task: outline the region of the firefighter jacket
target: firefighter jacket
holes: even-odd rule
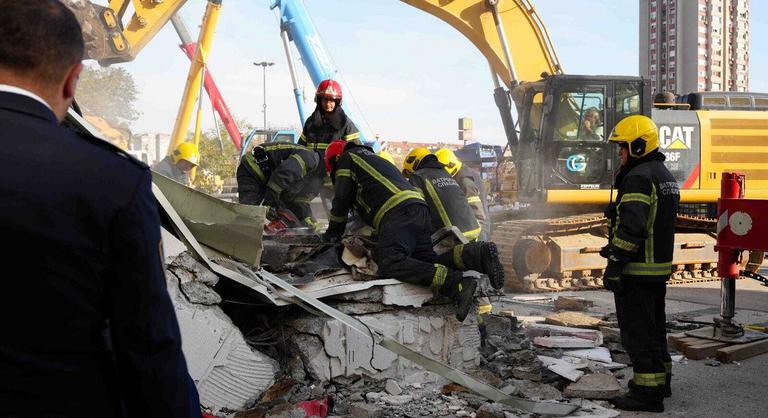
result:
[[[402,175],[397,168],[386,160],[374,154],[371,148],[353,143],[348,143],[332,171],[332,179],[334,183],[334,196],[326,236],[337,237],[344,233],[349,210],[354,209],[366,223],[377,230],[386,214],[394,208],[414,204],[425,205],[423,197]]]
[[[303,145],[322,154],[328,146],[333,140],[340,139],[348,141],[355,141],[359,142],[360,134],[354,123],[348,118],[341,107],[337,106],[335,110],[329,115],[324,115],[318,106],[305,122],[302,133],[299,139],[299,144]]]
[[[436,231],[444,227],[455,226],[470,240],[475,240],[479,237],[481,228],[465,194],[456,180],[445,170],[445,166],[440,163],[434,155],[428,155],[420,162],[416,171],[408,180],[421,191],[430,210],[432,228]]]
[[[655,151],[641,159],[631,159],[621,170],[617,176],[618,193],[615,209],[611,211],[611,237],[605,255],[609,260],[608,270],[620,271],[621,277],[657,282],[667,280],[671,272],[674,246],[674,230],[680,195],[678,185],[673,176],[663,164],[665,158],[662,153]]]
[[[259,205],[263,196],[264,204],[268,206],[279,206],[280,197],[283,192],[290,196],[296,197],[301,195],[303,190],[307,189],[303,181],[308,175],[312,175],[323,168],[320,162],[318,154],[300,145],[285,143],[267,143],[258,146],[242,158],[238,171],[238,187],[241,203]],[[255,198],[250,198],[251,194]]]
[[[487,201],[483,183],[480,174],[463,164],[460,170],[456,173],[455,178],[465,195],[474,213],[477,220],[481,224],[485,221],[487,210]]]

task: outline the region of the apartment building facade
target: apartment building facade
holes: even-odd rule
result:
[[[651,88],[654,93],[669,91],[679,94],[697,91],[749,91],[749,0],[640,0],[640,22],[639,29],[640,75],[651,80]]]

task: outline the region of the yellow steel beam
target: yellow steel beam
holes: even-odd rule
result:
[[[188,0],[132,0],[135,9],[135,13],[125,25],[123,33],[130,47],[130,52],[127,60],[133,60],[146,45],[162,28],[171,18]],[[120,12],[120,8],[124,9],[125,0],[110,0],[110,7],[117,12]],[[114,2],[116,7],[112,7]]]
[[[498,8],[500,19],[503,25],[511,54],[515,73],[520,81],[531,81],[540,80],[542,71],[551,74],[561,73],[562,69],[545,27],[529,0],[498,0]],[[487,0],[400,0],[403,2],[435,16],[444,21],[460,32],[481,51],[495,72],[503,80],[507,87],[511,87],[511,72],[506,63],[503,46],[497,31],[492,9]]]
[[[180,144],[186,140],[187,131],[195,105],[200,93],[199,87],[203,80],[202,69],[207,61],[207,54],[211,49],[214,34],[220,13],[221,7],[221,0],[209,0],[205,13],[197,44],[197,48],[194,58],[191,63],[181,103],[175,123],[173,132],[169,146],[168,155]]]
[[[607,205],[609,202],[609,190],[547,190],[546,203],[559,204],[598,204]],[[681,194],[680,199],[680,203],[716,203],[720,195],[720,189],[699,190],[693,189],[685,189],[680,191]],[[753,199],[768,199],[768,190],[764,189],[751,189],[747,188],[745,192],[745,197]],[[616,190],[614,190],[614,202],[616,197]]]

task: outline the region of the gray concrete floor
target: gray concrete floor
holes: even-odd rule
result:
[[[665,401],[665,412],[659,414],[622,412],[621,417],[768,417],[768,353],[736,363],[723,364],[718,367],[707,366],[704,361],[685,360],[673,365],[673,396]],[[667,292],[667,316],[682,315],[701,321],[709,321],[719,313],[720,298],[718,281],[685,285],[669,286]],[[737,282],[736,304],[737,308],[736,320],[745,323],[768,322],[768,288],[751,279],[742,279]],[[583,297],[595,301],[595,306],[588,313],[605,314],[614,311],[612,294],[608,290],[577,292],[564,292],[545,294],[553,297],[570,295]],[[511,303],[500,300],[494,303],[496,309],[511,309],[518,315],[537,315],[546,316],[553,308],[547,305],[532,303]]]

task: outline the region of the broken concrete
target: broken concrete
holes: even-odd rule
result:
[[[574,398],[597,399],[610,399],[621,395],[623,391],[616,378],[610,374],[594,373],[596,374],[589,374],[584,376],[576,382],[568,385],[563,393],[567,397]]]
[[[185,355],[191,377],[195,381],[200,397],[201,405],[215,412],[224,409],[242,409],[257,399],[259,395],[271,385],[279,368],[277,362],[248,346],[239,330],[219,307],[191,303],[180,289],[180,281],[175,274],[167,273],[168,289],[178,318],[182,339],[182,349]],[[195,276],[192,280],[202,286],[206,286]]]
[[[306,368],[312,377],[323,382],[339,376],[351,376],[364,372],[395,379],[401,384],[416,382],[437,381],[437,376],[426,371],[421,367],[377,345],[373,346],[371,338],[349,329],[337,320],[313,317],[295,320],[291,325],[298,331],[291,338],[298,349]],[[478,366],[480,338],[475,319],[470,317],[462,324],[453,318],[452,306],[430,306],[424,308],[371,314],[358,317],[366,325],[374,327],[383,326],[382,331],[402,344],[427,356],[457,367]]]
[[[545,323],[555,325],[579,328],[598,329],[602,321],[599,319],[579,312],[567,311],[562,311],[550,315],[546,317]]]
[[[551,347],[571,347],[576,348],[580,347],[587,348],[600,346],[603,342],[602,334],[598,331],[544,324],[529,324],[526,329],[526,336],[534,338],[534,343],[540,345]]]
[[[594,302],[589,300],[584,299],[579,297],[570,297],[560,296],[555,299],[554,304],[556,310],[577,311],[585,311],[594,306]]]

